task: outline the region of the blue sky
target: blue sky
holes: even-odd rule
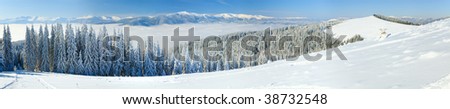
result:
[[[131,16],[145,16],[183,11],[202,13],[235,13],[254,14],[279,17],[292,17],[297,16],[315,18],[355,17],[359,17],[366,16],[378,13],[386,15],[403,16],[430,17],[437,17],[450,16],[450,0],[0,0],[0,18],[9,18],[21,16],[34,16],[57,17],[73,17],[91,15],[97,16],[104,15]]]

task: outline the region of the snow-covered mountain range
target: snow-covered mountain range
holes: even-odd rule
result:
[[[118,16],[87,16],[71,18],[55,17],[56,18],[45,17],[27,16],[14,18],[4,19],[0,20],[0,24],[19,24],[42,23],[76,23],[99,24],[120,24],[124,25],[147,26],[151,26],[165,24],[174,24],[197,23],[249,23],[266,24],[275,23],[302,24],[320,21],[321,20],[316,20],[308,19],[304,17],[287,17],[279,18],[259,15],[239,14],[228,13],[214,14],[200,14],[183,11],[179,12],[152,16],[122,17]]]

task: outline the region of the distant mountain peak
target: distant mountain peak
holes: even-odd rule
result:
[[[89,16],[84,16],[78,17],[75,19],[89,19],[95,17],[91,15],[87,15]]]
[[[200,14],[192,12],[182,11],[174,13],[176,14],[185,15],[206,15],[204,14]]]
[[[220,14],[215,14],[214,16],[218,17],[229,18],[234,18],[249,19],[269,19],[274,17],[270,17],[261,15],[256,15],[242,14],[226,13],[222,13]]]

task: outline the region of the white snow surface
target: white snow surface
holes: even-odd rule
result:
[[[295,61],[278,61],[258,66],[240,69],[219,72],[188,74],[182,75],[155,77],[100,77],[86,76],[52,73],[43,73],[27,72],[21,73],[7,72],[0,73],[0,88],[46,88],[50,89],[57,88],[67,89],[80,88],[108,89],[127,88],[135,88],[174,89],[185,88],[190,89],[202,88],[211,89],[234,88],[299,88],[308,89],[312,88],[317,89],[331,88],[336,89],[382,89],[399,88],[403,89],[416,88],[450,88],[450,30],[450,19],[444,20],[421,26],[408,26],[377,20],[370,17],[348,20],[336,26],[334,32],[342,34],[359,34],[370,39],[339,47],[348,60],[340,60],[333,51],[333,60],[325,60],[325,57],[318,61],[308,61],[301,57]],[[366,26],[369,25],[375,25],[384,26],[390,30],[397,30],[390,37],[380,41],[375,41],[377,36],[371,36],[380,28],[377,26]],[[325,51],[317,52],[325,55]],[[364,23],[359,25],[357,22]]]
[[[358,18],[344,21],[345,22],[336,25],[332,27],[334,33],[336,37],[342,35],[347,35],[346,39],[347,38],[349,38],[357,34],[361,35],[363,37],[368,40],[378,40],[381,34],[381,33],[380,29],[384,29],[387,34],[389,34],[393,35],[407,31],[413,28],[415,28],[418,26],[405,25],[387,21],[377,18],[373,16],[369,16],[369,17]]]

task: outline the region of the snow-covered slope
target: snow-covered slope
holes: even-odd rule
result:
[[[350,19],[343,22],[334,26],[333,27],[333,33],[337,36],[343,35],[347,35],[348,37],[346,38],[349,38],[357,34],[358,34],[365,38],[365,39],[372,40],[378,40],[380,36],[382,31],[380,30],[384,29],[387,34],[389,34],[394,35],[411,29],[416,27],[418,26],[415,26],[400,24],[387,21],[377,18],[373,16],[369,16],[369,17],[358,18],[354,19]]]
[[[5,88],[425,88],[449,88],[450,61],[450,19],[444,20],[421,26],[414,27],[398,25],[393,25],[369,17],[353,20],[346,21],[355,25],[347,25],[348,28],[338,27],[350,33],[342,33],[343,31],[335,31],[343,34],[359,34],[364,35],[369,38],[373,38],[374,31],[378,30],[379,26],[391,27],[390,29],[399,31],[392,34],[392,36],[381,41],[365,41],[354,43],[340,47],[341,50],[348,60],[340,60],[334,55],[332,61],[322,60],[314,62],[307,61],[302,58],[296,61],[279,61],[254,67],[227,71],[208,73],[203,73],[158,77],[96,77],[72,75],[49,73],[22,73],[18,75],[18,80]],[[8,83],[11,79],[4,79],[4,77],[0,77],[0,83]],[[4,73],[8,77],[15,77],[13,73]],[[323,51],[318,53],[326,54]],[[345,21],[341,26],[345,26]],[[356,22],[365,23],[360,24]]]
[[[447,76],[446,77],[441,79],[442,80],[439,80],[434,83],[430,84],[424,88],[431,89],[450,89],[450,75],[449,75]]]

